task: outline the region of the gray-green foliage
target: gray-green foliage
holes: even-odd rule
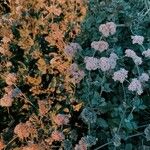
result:
[[[115,69],[107,72],[105,75],[105,79],[104,84],[102,81],[104,76],[102,72],[98,71],[90,71],[85,70],[86,75],[84,79],[77,88],[77,95],[81,101],[85,101],[85,107],[81,113],[81,117],[83,121],[88,127],[87,127],[91,134],[98,138],[97,145],[102,145],[110,141],[113,141],[108,148],[111,149],[115,146],[120,146],[121,149],[137,149],[141,144],[141,138],[146,139],[140,134],[135,133],[144,133],[144,125],[150,124],[149,117],[149,107],[150,103],[149,98],[149,94],[150,90],[149,81],[143,85],[144,87],[144,93],[140,96],[136,95],[128,90],[128,85],[132,78],[138,77],[138,71],[135,65],[132,60],[124,57],[125,53],[125,49],[129,48],[134,50],[138,56],[142,57],[143,61],[142,65],[139,68],[140,73],[145,72],[149,73],[150,59],[144,58],[141,54],[144,50],[142,46],[132,44],[131,35],[140,35],[144,36],[144,47],[146,51],[150,46],[150,0],[89,0],[89,4],[88,13],[82,25],[81,33],[76,39],[77,42],[82,45],[83,51],[81,52],[82,58],[79,55],[75,60],[82,68],[86,67],[84,65],[83,57],[88,56],[93,57],[94,51],[91,47],[91,42],[96,41],[100,39],[102,35],[99,31],[99,25],[107,22],[112,21],[117,24],[117,30],[116,34],[107,38],[103,37],[103,40],[107,41],[110,47],[107,52],[103,53],[96,52],[94,57],[101,58],[99,57],[109,56],[110,52],[112,51],[118,55],[119,59],[117,62],[117,65]],[[130,81],[124,83],[124,88],[120,83],[112,81],[112,74],[116,71],[122,67],[129,71],[129,75],[128,80]],[[149,128],[145,129],[146,138],[149,139]],[[113,137],[112,134],[109,133],[116,127],[117,130]],[[91,128],[89,128],[88,123],[92,124]],[[121,138],[125,141],[122,143]],[[101,90],[103,87],[102,93],[101,95]],[[128,139],[131,135],[130,141]]]

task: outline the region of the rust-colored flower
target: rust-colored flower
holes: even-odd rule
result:
[[[10,73],[6,76],[5,80],[7,84],[11,86],[12,85],[16,83],[17,79],[17,77],[15,73]]]

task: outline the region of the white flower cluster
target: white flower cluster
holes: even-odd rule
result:
[[[139,81],[142,82],[147,82],[149,79],[149,75],[146,73],[141,73],[143,74],[139,77]]]
[[[115,23],[113,22],[107,22],[106,24],[102,24],[99,26],[99,30],[103,35],[103,36],[107,37],[116,33],[116,27],[117,27]]]
[[[147,50],[143,52],[142,53],[143,56],[150,58],[150,49]]]
[[[113,80],[115,81],[119,81],[121,83],[125,82],[124,81],[128,76],[128,71],[123,68],[121,68],[121,69],[115,72],[114,71]]]
[[[143,92],[142,85],[140,81],[136,78],[132,79],[132,80],[128,87],[128,90],[133,92],[137,92],[138,95],[141,95]]]
[[[106,58],[108,57],[102,57],[99,59],[94,57],[90,57],[86,56],[84,59],[84,63],[86,64],[86,69],[89,70],[93,70],[100,69],[105,72],[106,71],[111,70],[109,69],[114,69],[116,65],[116,60],[117,62],[118,57],[115,53],[111,53],[110,56],[111,57]]]
[[[125,54],[126,57],[128,57],[132,58],[135,64],[138,65],[142,64],[142,60],[141,57],[137,56],[135,52],[134,51],[130,49],[126,49]]]
[[[132,42],[132,44],[137,44],[142,45],[144,41],[144,37],[143,36],[135,35],[136,36],[131,36]]]
[[[98,51],[102,52],[108,49],[109,45],[107,42],[103,41],[94,41],[91,43],[91,47]]]

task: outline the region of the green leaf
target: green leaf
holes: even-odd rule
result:
[[[103,128],[108,128],[108,124],[104,119],[100,118],[99,118],[97,122],[98,125]]]

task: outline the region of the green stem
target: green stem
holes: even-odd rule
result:
[[[110,144],[112,144],[112,142],[107,142],[109,143],[106,143],[95,149],[93,150],[98,150]]]

